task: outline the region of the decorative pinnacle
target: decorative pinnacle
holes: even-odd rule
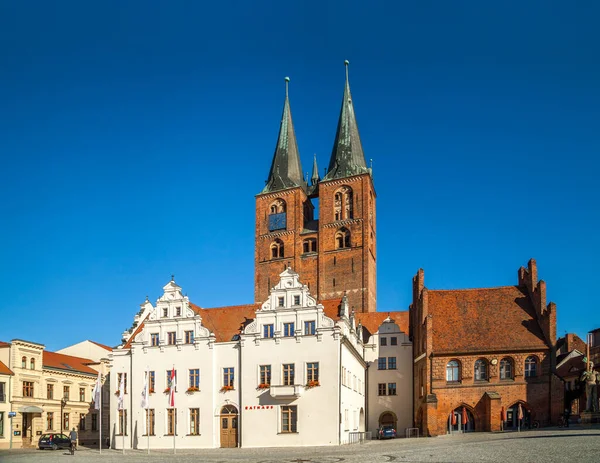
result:
[[[350,61],[346,60],[344,62],[345,66],[346,80],[347,83],[349,80],[349,62]]]
[[[171,281],[174,281],[174,274],[172,274],[171,277]]]
[[[286,83],[285,84],[286,94],[286,98],[288,97],[289,89],[289,84],[290,78],[286,76],[284,79]]]

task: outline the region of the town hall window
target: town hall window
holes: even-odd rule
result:
[[[266,338],[273,338],[274,334],[274,325],[272,324],[265,324],[267,325],[263,325],[263,337]]]
[[[386,357],[379,357],[378,360],[378,369],[381,370],[386,370],[386,365],[387,365],[386,361]]]
[[[513,372],[512,363],[511,359],[507,358],[503,358],[500,362],[500,379],[503,380],[512,379],[513,377]]]
[[[446,381],[449,382],[458,382],[459,380],[459,363],[457,360],[453,360],[449,362],[448,363],[446,367]]]
[[[271,382],[271,365],[261,365],[260,368],[260,383],[261,385],[270,386]]]
[[[292,322],[288,323],[284,323],[283,325],[284,329],[284,335],[285,337],[289,337],[294,336],[294,323]]]
[[[295,433],[297,429],[297,406],[281,406],[281,433]]]
[[[294,364],[283,364],[282,366],[283,378],[283,385],[286,386],[294,385],[295,373],[295,368]]]
[[[233,367],[223,368],[223,386],[229,388],[233,388],[234,386],[234,369]]]
[[[537,376],[537,361],[536,357],[532,356],[530,356],[526,358],[525,363],[525,376],[526,378],[535,377]]]
[[[313,321],[305,321],[304,324],[305,329],[304,332],[305,335],[314,335],[316,331],[316,323],[313,319]]]
[[[487,364],[486,360],[482,359],[478,359],[475,363],[474,370],[474,377],[475,381],[486,381],[487,379]]]
[[[336,249],[351,248],[351,237],[350,232],[347,228],[343,227],[335,234]]]
[[[284,256],[284,244],[280,239],[276,239],[271,245],[270,247],[271,251],[271,257],[272,259],[283,258]]]
[[[353,219],[353,193],[351,188],[347,186],[344,186],[335,193],[334,198],[334,218],[336,221],[349,219]]]
[[[318,383],[319,379],[319,363],[317,362],[313,362],[311,363],[307,363],[307,382],[310,383]]]
[[[151,333],[151,345],[154,346],[158,346],[159,344],[159,334],[157,333]]]

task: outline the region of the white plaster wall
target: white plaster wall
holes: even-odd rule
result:
[[[244,340],[242,355],[243,366],[242,429],[242,446],[247,447],[274,447],[291,446],[334,445],[338,444],[339,350],[339,340],[334,339],[334,329],[329,329],[320,336],[312,335],[272,339]],[[256,389],[260,382],[259,371],[260,365],[271,365],[272,378],[271,385],[276,386],[283,384],[282,364],[295,364],[295,385],[301,385],[299,398],[272,398],[269,389],[260,390]],[[281,433],[280,405],[297,405],[297,433]],[[306,365],[310,362],[319,362],[319,387],[307,388]],[[303,316],[314,318],[315,312]]]
[[[341,386],[341,403],[340,410],[341,414],[339,426],[342,444],[349,442],[349,432],[365,431],[360,428],[360,421],[361,409],[366,415],[366,397],[364,392],[365,376],[365,368],[364,363],[361,358],[357,358],[356,351],[344,343],[342,346],[341,358],[342,374],[346,373],[346,378]]]
[[[380,415],[387,411],[391,411],[397,416],[397,432],[399,437],[404,435],[406,427],[412,427],[413,408],[412,397],[413,380],[412,357],[412,344],[405,333],[401,332],[396,323],[388,322],[380,326],[378,332],[371,337],[368,344],[365,348],[365,359],[369,362],[368,377],[368,398],[369,404],[368,429],[373,432],[378,428]],[[396,382],[397,396],[378,396],[378,383],[387,383]],[[378,357],[396,357],[397,370],[378,370]],[[398,346],[392,346],[389,341],[392,336],[397,337]],[[387,346],[380,346],[380,336],[387,337]]]

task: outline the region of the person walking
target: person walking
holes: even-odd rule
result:
[[[75,448],[76,450],[78,436],[75,428],[72,428],[72,429],[69,435],[71,443],[71,453],[74,454]]]

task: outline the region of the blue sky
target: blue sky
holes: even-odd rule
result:
[[[372,159],[378,200],[378,301],[380,310],[406,310],[411,298],[411,277],[422,266],[428,288],[468,288],[517,284],[517,270],[533,256],[548,287],[548,298],[558,304],[558,335],[567,331],[582,334],[600,325],[596,293],[600,248],[597,237],[600,224],[598,175],[600,146],[600,39],[597,24],[600,8],[596,2],[358,2],[131,2],[0,2],[0,153],[1,159],[0,340],[22,338],[44,343],[52,350],[87,338],[115,346],[147,295],[154,301],[172,274],[194,302],[206,308],[253,302],[254,197],[264,185],[275,146],[284,95],[284,76],[290,76],[290,101],[304,170],[308,172],[315,152],[321,169],[329,162],[343,90],[344,59],[350,60],[350,79],[365,156]]]

